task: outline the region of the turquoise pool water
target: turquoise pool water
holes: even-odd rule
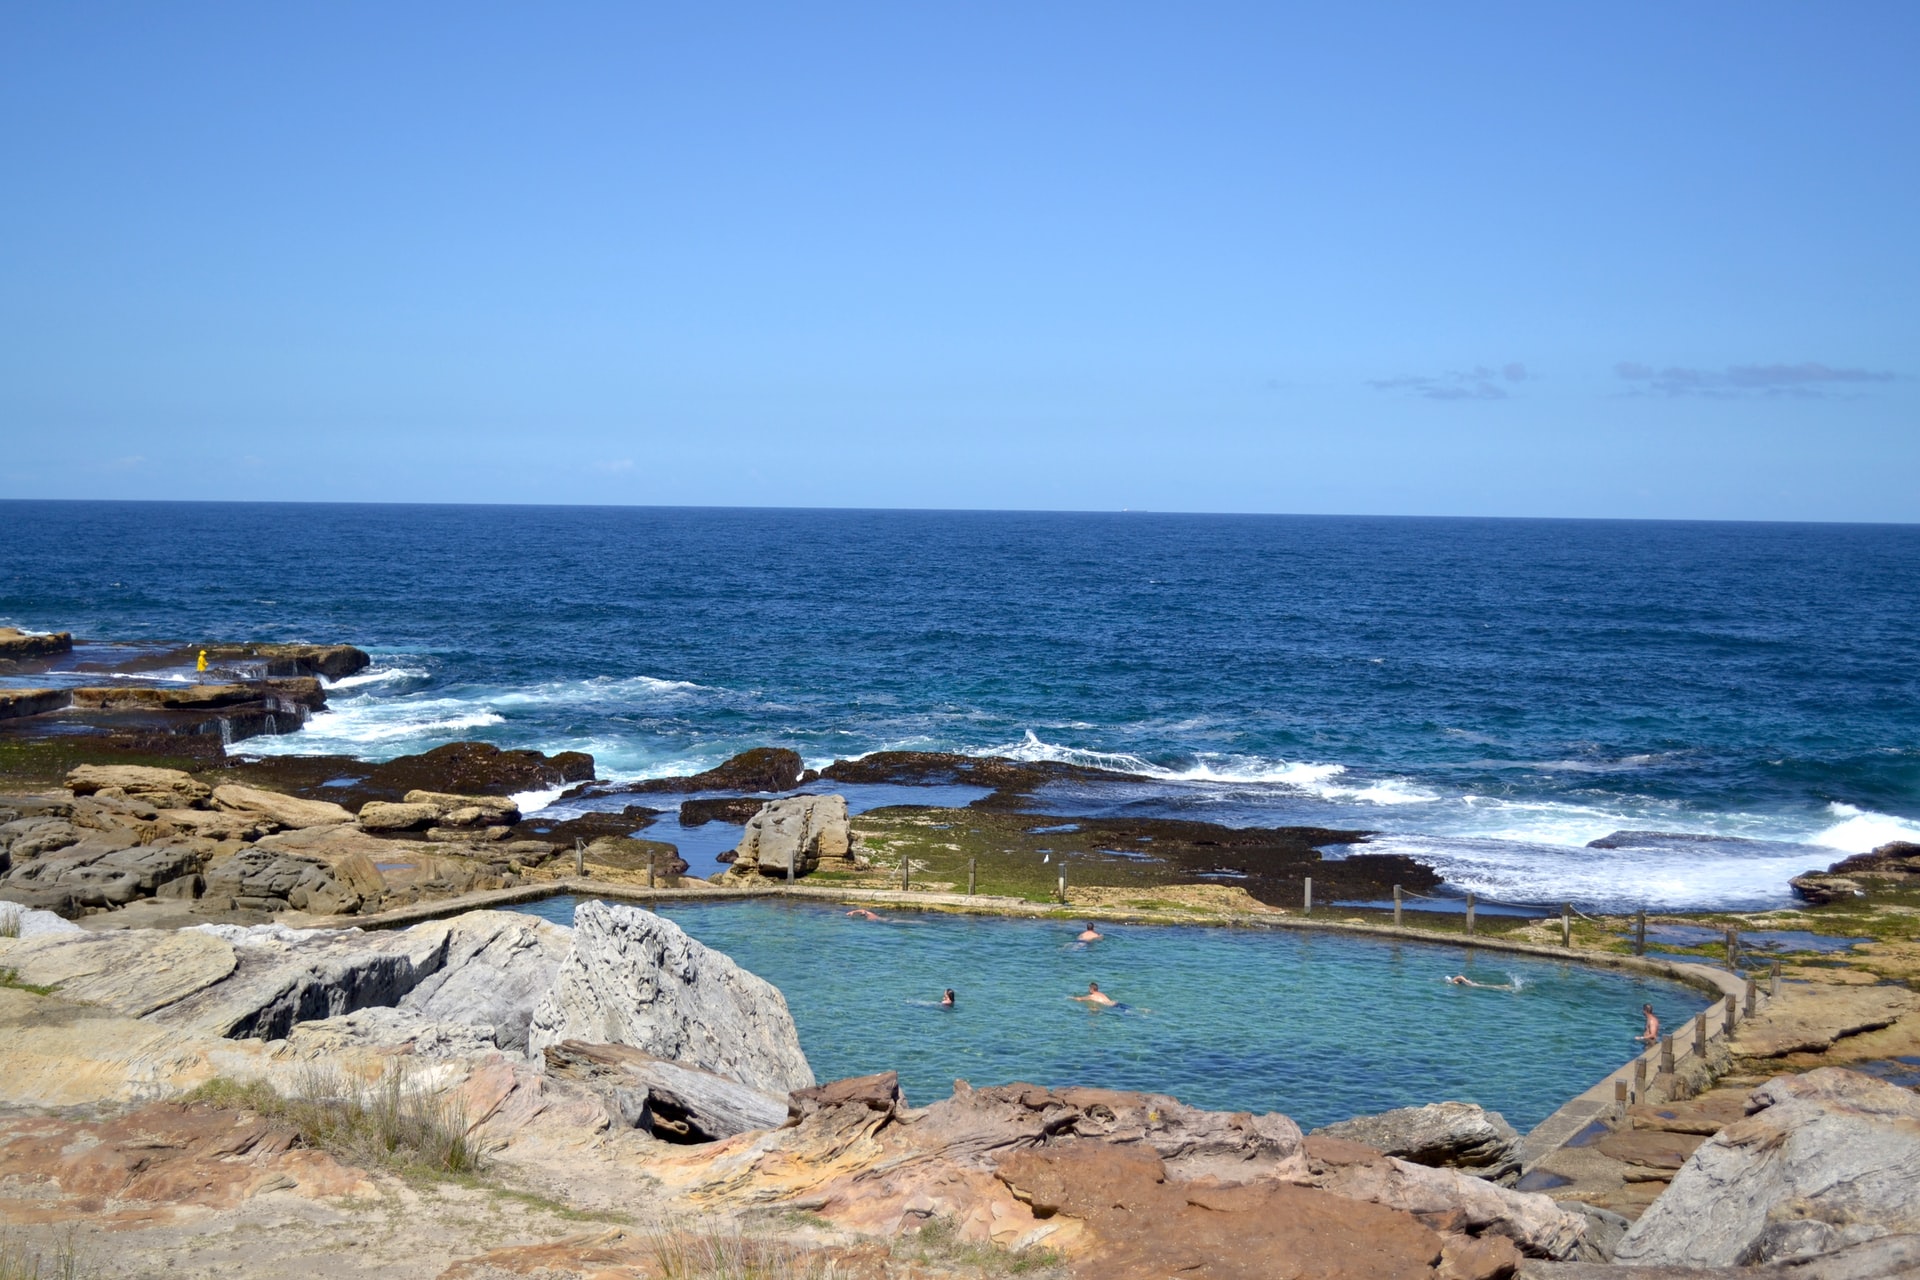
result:
[[[1644,1001],[1672,1028],[1705,1006],[1705,996],[1677,983],[1494,952],[1277,930],[1115,925],[1097,944],[1076,944],[1077,924],[904,912],[877,924],[849,918],[836,906],[759,900],[661,905],[661,914],[783,989],[804,1048],[820,1080],[897,1068],[909,1100],[920,1106],[948,1095],[956,1076],[979,1086],[1019,1081],[1160,1091],[1205,1108],[1285,1112],[1306,1128],[1363,1113],[1445,1099],[1472,1100],[1502,1113],[1522,1132],[1633,1055]],[[570,925],[576,900],[563,896],[516,908]],[[1098,1012],[1067,997],[1084,991],[1092,979],[1126,1007]],[[1462,971],[1480,983],[1518,983],[1518,991],[1462,989],[1442,980]],[[946,986],[959,992],[954,1010],[937,1006]]]

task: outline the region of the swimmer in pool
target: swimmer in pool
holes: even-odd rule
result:
[[[956,994],[955,990],[951,988],[947,988],[940,1003],[942,1007],[949,1008],[955,1007],[956,1003]]]
[[[1077,935],[1077,941],[1084,943],[1102,939],[1104,935],[1098,932],[1093,922],[1089,921],[1081,933]]]
[[[1642,1042],[1650,1046],[1657,1042],[1659,1038],[1659,1020],[1650,1003],[1643,1005],[1643,1013],[1645,1021],[1643,1033],[1635,1038],[1636,1042]]]
[[[1484,984],[1473,981],[1462,975],[1453,975],[1444,979],[1450,984],[1478,989],[1495,990],[1518,990],[1511,984]]]
[[[869,910],[862,908],[856,908],[845,913],[847,917],[856,917],[866,921],[879,922],[883,918]]]
[[[1099,989],[1098,981],[1089,981],[1087,994],[1069,997],[1095,1006],[1110,1007],[1117,1003]]]

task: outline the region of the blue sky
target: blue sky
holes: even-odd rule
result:
[[[1908,3],[1609,5],[948,4],[849,5],[5,5],[0,16],[0,496],[913,506],[1920,520],[1919,7]]]

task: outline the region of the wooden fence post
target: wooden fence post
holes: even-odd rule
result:
[[[1704,1061],[1706,1056],[1708,1035],[1708,1016],[1707,1011],[1702,1011],[1694,1021],[1694,1054]]]
[[[1646,1058],[1642,1056],[1636,1058],[1633,1065],[1633,1097],[1636,1102],[1644,1101],[1646,1081]]]
[[[1781,971],[1781,961],[1776,958],[1771,963],[1769,994],[1769,998],[1778,996]]]
[[[1063,865],[1058,874],[1058,889],[1059,901],[1064,905],[1068,902],[1067,875]]]
[[[1644,956],[1646,952],[1646,913],[1643,907],[1637,912],[1636,923],[1636,937],[1634,954],[1638,956]]]
[[[1728,926],[1725,930],[1725,966],[1729,972],[1737,972],[1738,962],[1738,932],[1736,927]]]
[[[1313,908],[1313,882],[1311,877],[1304,877],[1303,914],[1310,916]]]
[[[1675,1061],[1674,1038],[1670,1032],[1661,1037],[1660,1073],[1670,1076],[1675,1073]]]
[[[576,875],[584,875],[584,843],[582,838],[576,836]]]
[[[1736,1025],[1736,998],[1730,994],[1725,997],[1724,1032],[1727,1037],[1731,1038],[1734,1033]]]
[[[1402,927],[1402,886],[1396,883],[1393,887],[1393,925],[1397,928]]]
[[[972,897],[976,891],[976,881],[977,859],[969,859],[968,880],[967,894]]]
[[[1471,890],[1466,893],[1465,920],[1464,932],[1471,937],[1475,932],[1475,896]]]
[[[1563,946],[1569,949],[1572,947],[1571,914],[1572,910],[1570,904],[1564,904],[1562,918],[1563,928]]]
[[[1615,1079],[1615,1103],[1621,1120],[1625,1119],[1628,1097],[1628,1085],[1626,1079]]]
[[[1744,993],[1744,1007],[1743,1016],[1748,1019],[1752,1018],[1756,1010],[1757,984],[1753,978],[1749,977],[1746,981]]]

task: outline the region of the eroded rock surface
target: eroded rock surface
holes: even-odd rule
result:
[[[1357,1118],[1316,1129],[1313,1133],[1356,1142],[1423,1166],[1454,1168],[1498,1181],[1518,1173],[1519,1165],[1517,1150],[1519,1135],[1499,1112],[1490,1112],[1472,1103],[1449,1101],[1399,1109]]]
[[[823,858],[846,859],[851,844],[846,799],[841,795],[809,796],[792,797],[769,802],[747,821],[733,859],[735,872],[757,872],[766,876],[804,875],[816,869]]]
[[[771,984],[741,968],[728,957],[691,939],[675,923],[639,908],[586,901],[577,909],[571,950],[561,965],[552,989],[535,1010],[530,1033],[530,1047],[537,1052],[570,1039],[593,1043],[630,1045],[663,1059],[693,1066],[777,1095],[814,1084],[783,995]]]
[[[1886,1236],[1920,1235],[1920,1095],[1844,1068],[1822,1068],[1800,1076],[1781,1076],[1753,1091],[1749,1102],[1755,1112],[1703,1142],[1622,1240],[1615,1257],[1634,1266],[1726,1266],[1770,1262],[1826,1253]]]

